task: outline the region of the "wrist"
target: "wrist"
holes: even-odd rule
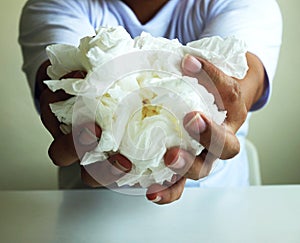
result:
[[[247,74],[245,78],[239,81],[241,88],[242,94],[243,94],[247,111],[249,111],[252,107],[261,97],[264,93],[265,87],[265,78],[266,76],[265,71],[263,65],[259,59],[254,55],[250,53],[247,53],[247,60],[249,68]]]

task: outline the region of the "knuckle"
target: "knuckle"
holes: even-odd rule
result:
[[[174,199],[174,201],[176,201],[180,199],[182,195],[182,193],[178,193],[178,194]]]
[[[48,151],[48,154],[50,158],[54,165],[59,166],[61,166],[60,160],[59,162],[56,158],[56,157],[51,149],[51,146]]]
[[[235,143],[235,147],[234,145],[232,149],[231,158],[232,158],[237,155],[240,151],[240,144],[239,143]]]
[[[53,145],[55,141],[53,141],[48,150],[48,155],[52,161],[54,165],[58,166],[62,166],[62,164],[60,160],[59,160],[57,155],[56,157],[56,150],[55,150]]]
[[[182,193],[178,190],[171,190],[170,195],[170,199],[171,203],[172,201],[176,201],[180,199]]]
[[[241,88],[238,82],[231,78],[230,78],[228,82],[227,83],[227,88],[225,90],[226,94],[224,96],[223,94],[223,99],[225,99],[225,102],[228,103],[233,103],[237,101],[241,98]]]
[[[240,144],[237,138],[235,136],[235,143],[234,141],[230,147],[231,148],[227,150],[225,154],[220,158],[223,159],[230,159],[236,156],[240,151]]]

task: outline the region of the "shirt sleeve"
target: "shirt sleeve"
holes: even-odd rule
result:
[[[19,42],[21,46],[23,57],[23,64],[22,68],[25,73],[33,95],[34,96],[36,73],[42,63],[48,59],[45,49],[49,44],[60,43],[74,45],[78,45],[79,41],[82,37],[95,34],[94,28],[90,22],[88,13],[89,11],[88,1],[60,0],[29,0],[25,5],[22,11],[19,28]]]
[[[256,55],[262,62],[265,68],[266,75],[264,92],[262,96],[251,108],[252,111],[259,109],[267,103],[270,97],[272,82],[274,78],[277,65],[282,38],[282,19],[279,7],[275,0],[240,0],[236,1],[232,0],[212,0],[208,6],[205,14],[207,20],[205,28],[200,38],[217,35],[223,37],[234,36],[245,41],[248,47],[248,51]]]

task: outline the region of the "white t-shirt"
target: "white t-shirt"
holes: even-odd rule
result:
[[[26,75],[33,94],[34,94],[36,73],[39,67],[47,58],[45,51],[46,46],[53,43],[63,43],[77,46],[82,37],[95,35],[95,31],[101,26],[112,26],[123,25],[134,38],[144,30],[155,36],[163,36],[170,39],[177,38],[183,44],[200,38],[218,35],[222,37],[235,36],[246,41],[249,51],[258,56],[264,65],[267,75],[265,92],[261,99],[253,106],[252,111],[261,108],[267,101],[270,95],[271,84],[274,77],[281,43],[282,25],[281,13],[275,0],[170,0],[163,7],[150,21],[143,25],[139,21],[131,9],[124,2],[117,0],[29,0],[25,6],[21,16],[19,41],[22,49],[24,60],[23,69]],[[241,144],[241,153],[233,159],[219,162],[217,166],[208,178],[192,183],[202,186],[226,186],[247,185],[248,176],[247,158],[244,148],[244,141],[248,128],[248,119],[237,134]]]

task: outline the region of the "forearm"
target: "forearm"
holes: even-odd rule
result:
[[[250,53],[247,53],[247,60],[249,68],[249,69],[245,78],[241,80],[239,80],[240,85],[242,94],[243,94],[247,111],[249,111],[253,105],[257,102],[262,95],[264,91],[264,86],[265,74],[263,65],[259,59],[254,55]]]

